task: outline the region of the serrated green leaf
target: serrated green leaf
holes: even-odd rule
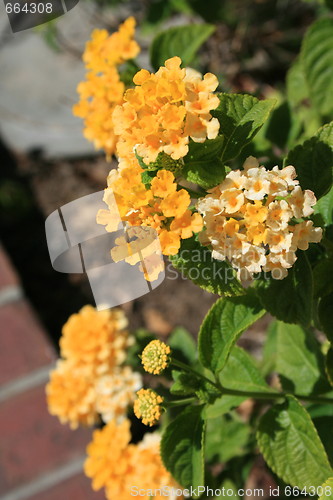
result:
[[[272,392],[275,390],[268,386],[256,365],[255,360],[243,349],[235,345],[231,351],[231,352],[227,362],[223,370],[220,372],[219,379],[223,387],[230,389],[247,391],[248,392]]]
[[[324,446],[331,465],[333,464],[333,441],[331,438],[331,431],[333,423],[333,404],[315,404],[317,405],[310,406],[307,410],[312,420],[320,438]]]
[[[257,438],[260,450],[269,466],[285,483],[301,488],[313,486],[318,487],[333,474],[324,448],[309,415],[301,404],[293,397],[288,397],[283,404],[276,405],[266,412],[260,421],[257,433]]]
[[[220,101],[219,107],[210,113],[220,121],[220,132],[224,137],[224,142],[220,158],[223,163],[238,156],[242,150],[254,137],[268,118],[277,101],[270,99],[260,101],[256,98],[252,96],[244,94],[228,94],[224,93],[219,95]]]
[[[201,416],[202,410],[202,406],[190,406],[183,411],[168,425],[163,434],[161,442],[161,456],[166,469],[169,471],[179,484],[186,488],[191,486],[196,487],[204,484],[204,437],[205,423]]]
[[[323,494],[319,496],[318,500],[333,500],[333,477],[329,477],[322,486],[323,490]]]
[[[220,157],[224,142],[223,137],[219,136],[215,139],[207,140],[202,143],[196,143],[191,141],[189,145],[189,153],[184,158],[184,165],[182,169],[182,175],[189,181],[197,184],[205,189],[208,189],[217,185],[222,182],[226,174],[225,169]]]
[[[315,136],[290,151],[284,162],[285,165],[293,165],[296,169],[297,175],[302,189],[309,189],[313,191],[318,199],[325,194],[332,187],[333,159],[333,121],[320,129]]]
[[[314,208],[315,215],[320,217],[322,225],[328,226],[333,224],[333,188],[331,188],[329,192],[321,198],[317,202]]]
[[[189,239],[182,240],[180,250],[177,255],[169,257],[172,264],[177,269],[186,277],[202,288],[212,293],[228,296],[243,294],[245,290],[237,279],[234,271],[228,263],[213,259],[211,251],[206,247],[204,247],[193,237]]]
[[[321,351],[320,346],[313,333],[308,331],[300,326],[283,323],[282,321],[276,321],[274,324],[276,331],[276,364],[275,368],[280,376],[282,386],[285,391],[305,395],[315,394],[327,392],[330,388],[326,380],[324,366],[324,358]]]
[[[333,342],[333,313],[332,315],[333,307],[333,293],[329,293],[331,294],[326,295],[320,300],[318,308],[318,316],[321,327],[323,331],[331,342]]]
[[[154,39],[151,45],[150,52],[150,57],[152,66],[156,70],[165,63],[166,60],[175,56],[179,56],[182,60],[184,66],[189,65],[199,49],[206,40],[212,35],[215,30],[215,26],[208,24],[192,24],[181,26],[173,27],[165,31],[159,33]]]
[[[329,116],[333,111],[333,102],[332,98],[333,92],[333,19],[327,18],[323,18],[315,22],[308,30],[304,38],[301,51],[301,60],[311,99],[312,102],[323,116]]]
[[[185,328],[181,327],[176,327],[172,332],[168,340],[168,344],[172,350],[176,358],[182,361],[189,363],[193,363],[196,361],[197,355],[196,343],[193,337]]]
[[[274,316],[279,319],[287,323],[299,323],[306,327],[311,323],[312,315],[313,283],[312,271],[307,258],[305,252],[299,250],[297,260],[293,267],[288,271],[288,276],[282,280],[273,280],[275,279],[261,280],[256,282],[256,290],[264,308]]]
[[[265,313],[258,300],[253,294],[248,294],[243,296],[221,298],[215,303],[206,316],[200,328],[198,341],[199,357],[202,364],[207,368],[216,373],[220,372],[224,367],[235,343],[242,333]]]

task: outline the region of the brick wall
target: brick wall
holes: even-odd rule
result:
[[[4,249],[0,246],[0,436],[0,500],[101,500],[106,498],[102,492],[93,492],[88,479],[82,474],[82,466],[85,456],[85,448],[91,437],[91,430],[81,429],[74,431],[60,424],[56,418],[48,415],[45,396],[45,385],[48,379],[48,374],[55,362],[56,354],[41,325],[24,295],[19,279]]]

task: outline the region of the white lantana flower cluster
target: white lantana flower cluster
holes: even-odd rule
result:
[[[306,250],[311,242],[319,242],[322,237],[322,228],[314,227],[312,221],[302,219],[311,216],[316,200],[314,193],[309,190],[303,191],[299,185],[294,167],[290,165],[280,170],[276,165],[271,171],[261,166],[256,158],[250,156],[245,162],[242,169],[229,172],[223,182],[209,191],[208,195],[197,202],[197,209],[203,216],[205,227],[198,237],[201,243],[212,247],[212,257],[221,260],[228,260],[238,273],[238,277],[243,281],[251,280],[254,274],[262,271],[271,272],[273,279],[284,279],[297,258],[296,253],[297,249]]]
[[[119,425],[127,416],[127,408],[135,402],[137,392],[142,386],[142,378],[140,373],[135,372],[128,366],[116,368],[112,374],[101,377],[97,382],[95,387],[96,397],[96,410],[101,416],[103,421],[106,423],[113,420]]]

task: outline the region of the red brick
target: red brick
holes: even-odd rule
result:
[[[0,444],[0,495],[33,479],[69,461],[84,455],[86,446],[91,439],[91,429],[81,429],[74,431],[67,426],[60,424],[57,418],[48,414],[45,395],[45,387],[41,386],[14,397],[2,403],[0,407],[0,427],[2,436]]]
[[[8,286],[19,285],[19,279],[13,268],[13,267],[7,255],[0,244],[0,290]]]
[[[23,300],[0,306],[0,364],[1,368],[0,377],[0,384],[2,384],[16,378],[24,375],[51,362],[55,359],[55,354],[40,324],[26,301]]]
[[[33,496],[34,497],[28,500],[105,500],[105,495],[103,489],[96,492],[93,491],[91,487],[91,480],[87,478],[82,474],[81,474],[63,482],[44,492]]]

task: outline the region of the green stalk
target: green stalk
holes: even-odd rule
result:
[[[180,368],[211,384],[223,395],[243,396],[247,398],[267,400],[274,400],[284,398],[289,396],[293,396],[300,400],[309,402],[325,404],[325,403],[329,403],[333,404],[333,398],[329,398],[321,396],[311,396],[301,395],[283,392],[256,392],[246,391],[231,389],[224,387],[220,384],[214,382],[205,376],[190,367],[184,363],[172,358],[171,365]],[[195,399],[193,398],[187,398],[190,399]]]
[[[188,397],[190,398],[186,398],[172,401],[166,402],[162,402],[164,403],[160,405],[164,408],[168,408],[180,406],[183,406],[187,404],[190,404],[197,401],[197,398],[195,397]]]

